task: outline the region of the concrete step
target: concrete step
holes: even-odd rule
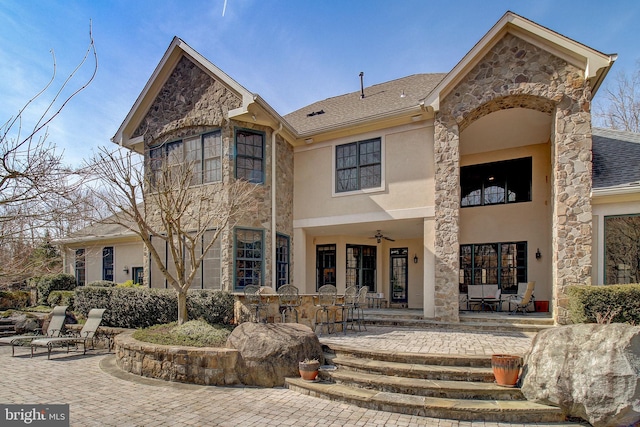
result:
[[[289,388],[307,395],[346,402],[365,408],[421,416],[469,421],[480,420],[498,422],[558,422],[564,420],[562,412],[556,408],[518,400],[495,400],[459,399],[411,395],[349,386],[343,384],[324,382],[308,382],[298,378],[287,378],[286,383]]]
[[[328,360],[340,369],[346,369],[358,372],[378,374],[383,375],[418,379],[448,381],[466,381],[491,383],[495,380],[491,367],[460,366],[444,365],[431,365],[416,363],[395,362],[389,361],[364,359],[356,357],[344,356],[339,356]]]
[[[485,355],[430,354],[424,353],[396,352],[391,352],[383,350],[363,349],[337,344],[332,344],[329,346],[325,346],[325,357],[330,358],[338,356],[347,356],[366,360],[394,362],[407,364],[424,365],[454,366],[459,367],[480,367],[491,368],[491,356]]]
[[[432,380],[375,374],[339,369],[330,373],[330,377],[334,382],[352,387],[371,389],[387,392],[408,394],[408,395],[458,399],[497,400],[525,400],[519,388],[508,388],[499,386],[492,382]]]

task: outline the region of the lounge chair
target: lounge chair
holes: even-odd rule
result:
[[[12,356],[14,356],[16,346],[23,346],[29,344],[32,340],[45,337],[58,337],[62,336],[66,317],[66,311],[68,306],[55,306],[52,312],[52,316],[46,331],[45,335],[37,334],[14,335],[0,338],[0,344],[8,345],[12,345]]]
[[[83,326],[78,337],[73,337],[41,338],[31,341],[31,356],[33,357],[34,351],[36,347],[47,347],[48,353],[48,359],[50,359],[51,351],[53,347],[66,346],[68,354],[70,345],[74,345],[76,346],[80,344],[83,346],[83,354],[86,354],[87,343],[91,342],[93,348],[93,340],[97,330],[102,320],[102,317],[106,309],[91,309],[88,314],[86,323]]]
[[[535,287],[535,281],[526,283],[526,288],[523,294],[519,285],[518,294],[514,296],[509,299],[509,309],[512,314],[516,314],[519,310],[525,315],[527,311],[527,307],[533,304],[534,298],[533,294]],[[512,304],[516,305],[514,310],[511,309]]]

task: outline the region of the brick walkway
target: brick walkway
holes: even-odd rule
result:
[[[44,352],[30,359],[27,349],[17,349],[17,357],[11,357],[11,347],[0,347],[0,364],[3,373],[0,378],[0,404],[47,404],[70,403],[71,426],[352,426],[515,426],[520,424],[465,422],[410,416],[365,409],[350,405],[302,395],[284,388],[214,387],[179,384],[137,377],[118,370],[113,362],[113,356],[100,352],[85,355],[68,355],[63,351],[55,352],[49,361]],[[447,352],[455,350],[480,354],[515,343],[523,349],[531,339],[521,334],[478,334],[429,330],[372,328],[366,333],[329,336],[326,341],[346,343],[345,339],[362,346],[409,351]]]

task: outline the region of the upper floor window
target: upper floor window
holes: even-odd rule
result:
[[[367,140],[336,146],[336,192],[346,192],[379,187],[382,185],[382,167],[381,138]]]
[[[532,163],[532,157],[496,162],[462,167],[460,172],[461,188],[461,207],[478,206],[531,201]]]
[[[179,170],[185,163],[190,165],[192,174],[192,185],[222,181],[222,140],[220,130],[164,144],[150,149],[148,163],[152,184],[158,182],[163,171],[162,169],[165,162],[169,170]]]
[[[235,134],[236,156],[236,178],[241,178],[253,183],[264,183],[264,133],[243,129],[238,129]]]

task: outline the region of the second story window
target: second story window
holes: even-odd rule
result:
[[[253,183],[264,183],[264,133],[243,129],[237,129],[235,135],[236,157],[236,178],[241,178]]]
[[[222,181],[222,140],[220,130],[164,144],[150,149],[148,163],[151,181],[154,185],[160,179],[165,160],[169,171],[182,165],[187,164],[192,168],[192,185],[196,185]]]
[[[346,192],[380,187],[382,184],[382,164],[381,141],[380,137],[373,139],[336,146],[336,192]]]
[[[480,206],[531,201],[532,163],[532,157],[461,167],[460,177],[462,193],[461,198],[461,207]]]

